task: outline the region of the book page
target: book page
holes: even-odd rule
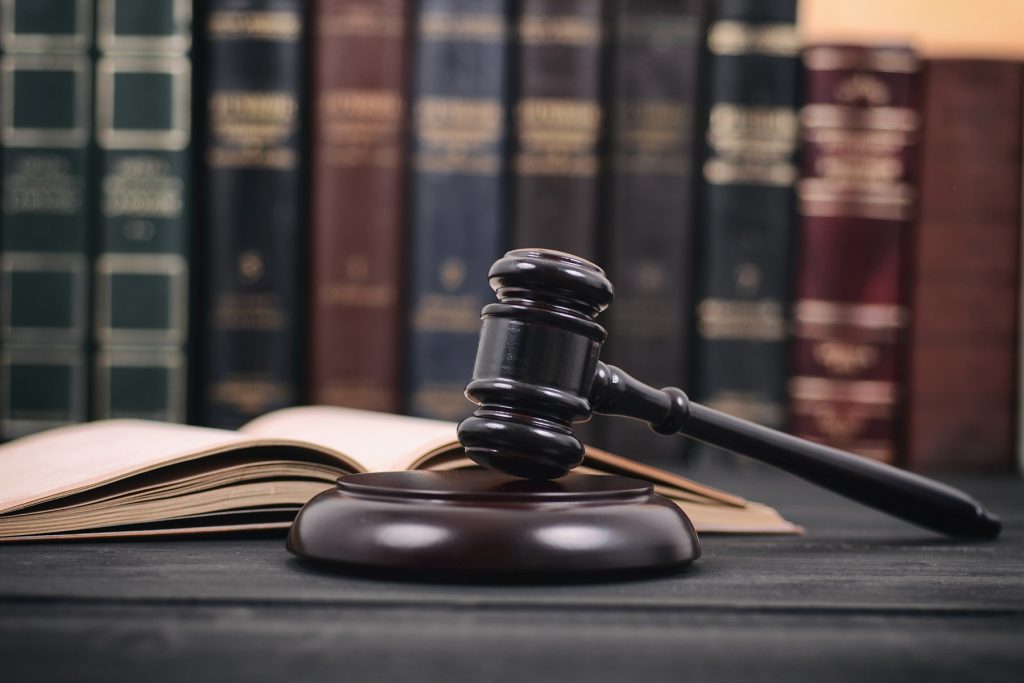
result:
[[[393,471],[410,469],[414,463],[426,454],[450,449],[461,451],[457,438],[455,423],[345,408],[324,406],[304,406],[275,411],[251,421],[239,430],[241,434],[252,437],[298,439],[348,455],[369,471]]]
[[[131,420],[110,420],[63,427],[19,439],[0,447],[0,512],[5,512],[27,504],[86,489],[130,474],[147,470],[200,454],[232,447],[249,440],[231,431],[162,423]]]

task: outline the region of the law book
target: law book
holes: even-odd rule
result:
[[[1010,470],[1014,458],[1016,419],[1016,378],[1019,326],[1019,306],[1022,125],[1024,121],[1024,65],[1018,62],[981,59],[933,59],[925,61],[922,76],[922,123],[919,162],[919,209],[910,244],[908,363],[905,452],[908,466],[920,469],[944,468]]]
[[[472,407],[462,394],[467,380],[471,375],[480,329],[480,310],[494,299],[485,279],[473,275],[486,272],[508,246],[505,189],[508,161],[507,120],[511,1],[507,0],[424,0],[418,4],[414,33],[410,182],[407,381],[408,411],[418,416],[455,419],[469,415]]]
[[[2,169],[0,208],[0,293],[0,440],[86,419],[88,409],[89,252],[91,208],[90,176],[92,127],[92,66],[89,52],[92,46],[93,6],[89,0],[8,0],[2,4],[0,99],[0,150]]]
[[[594,260],[598,255],[601,209],[602,161],[607,119],[604,100],[608,3],[601,0],[520,0],[515,22],[516,48],[513,117],[513,175],[511,181],[512,242],[515,247],[541,247],[561,250]]]
[[[772,428],[785,427],[788,368],[787,330],[795,211],[793,187],[798,174],[796,163],[800,77],[795,0],[711,0],[706,37],[705,106],[701,122],[704,140],[697,201],[696,298],[692,385],[693,398],[712,407]]]
[[[201,371],[202,422],[211,426],[237,427],[253,416],[298,402],[300,395],[299,345],[301,340],[303,275],[302,261],[306,199],[303,179],[305,122],[306,4],[300,0],[210,0],[203,21],[205,36],[205,108],[203,249],[204,267],[201,355],[205,365]]]
[[[301,505],[348,473],[371,471],[420,470],[443,471],[473,466],[458,444],[454,423],[327,406],[305,406],[271,412],[234,431],[138,420],[109,420],[65,427],[0,445],[0,541],[188,535],[287,528]],[[600,450],[590,449],[580,471],[634,476],[653,482],[655,489],[681,505],[701,533],[801,533],[774,509]]]
[[[603,263],[615,285],[615,302],[606,314],[609,333],[606,356],[644,382],[686,387],[688,383],[692,307],[693,205],[697,99],[705,4],[704,0],[621,0],[613,5],[611,27],[613,61],[610,84],[606,253]],[[614,452],[629,449],[646,462],[679,462],[685,448],[683,440],[662,438],[645,425],[626,419],[606,423],[603,444]]]
[[[919,62],[910,48],[819,44],[805,49],[806,103],[802,111],[803,173],[799,187],[800,221],[795,291],[791,430],[797,435],[890,463],[898,462],[906,372],[904,357],[908,316],[906,289],[909,230],[915,209],[916,151],[920,116],[916,106]]]
[[[95,69],[97,181],[93,335],[96,346],[93,375],[93,417],[107,418],[128,417],[182,422],[186,420],[188,363],[190,255],[192,224],[191,201],[192,79],[191,73],[192,7],[190,0],[97,0],[96,39],[99,56]]]
[[[313,58],[311,158],[312,168],[310,357],[308,371],[310,396],[313,402],[392,412],[400,411],[403,388],[401,370],[404,333],[403,285],[405,253],[404,168],[407,131],[407,62],[410,32],[410,0],[321,0],[313,5]]]

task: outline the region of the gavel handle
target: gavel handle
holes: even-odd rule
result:
[[[991,540],[1000,534],[1001,521],[966,493],[935,481],[867,458],[805,440],[736,418],[691,401],[678,388],[654,389],[634,379],[617,368],[599,363],[590,404],[595,412],[632,417],[648,421],[655,430],[664,434],[678,433],[702,442],[747,456],[788,472],[846,497],[918,525],[947,535]]]

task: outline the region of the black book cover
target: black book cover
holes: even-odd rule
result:
[[[515,247],[543,247],[565,251],[590,259],[598,258],[600,198],[603,176],[602,164],[607,122],[604,93],[606,83],[607,3],[602,0],[520,0],[516,19],[515,100],[513,111],[514,146],[511,209],[513,219],[512,240]]]
[[[297,350],[301,332],[300,296],[306,200],[303,181],[304,87],[306,52],[306,3],[299,0],[210,0],[205,18],[205,145],[204,214],[205,280],[199,303],[204,307],[203,355],[205,362],[203,423],[233,429],[256,415],[297,402],[300,396]]]
[[[785,426],[787,366],[787,308],[791,283],[790,267],[795,217],[793,185],[797,176],[795,157],[798,135],[799,43],[795,28],[796,0],[714,0],[710,5],[706,39],[707,65],[706,111],[704,117],[704,155],[699,192],[696,329],[691,397],[716,409],[775,428]]]
[[[692,301],[690,267],[693,256],[693,197],[699,61],[703,34],[704,0],[617,0],[612,19],[612,50],[615,56],[611,77],[610,180],[607,197],[608,247],[604,263],[615,286],[615,301],[604,317],[610,336],[603,356],[642,381],[657,386],[687,387]],[[679,465],[686,443],[681,439],[662,436],[636,421],[615,419],[606,421],[605,444],[611,451],[664,466]]]

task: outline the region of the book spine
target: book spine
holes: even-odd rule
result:
[[[690,345],[691,282],[689,276],[692,254],[695,115],[698,83],[698,66],[703,34],[703,0],[621,0],[616,3],[612,24],[614,64],[611,77],[610,166],[606,268],[615,284],[615,303],[606,314],[609,333],[606,356],[644,382],[687,387]],[[633,421],[619,420],[606,424],[605,445],[612,452],[631,453],[649,462],[678,463],[685,443],[679,439],[668,439]]]
[[[186,419],[187,364],[185,350],[188,338],[191,157],[191,2],[187,0],[152,0],[144,4],[124,0],[100,0],[97,7],[96,124],[98,191],[96,226],[98,235],[94,285],[94,416],[101,418],[138,418],[182,422]]]
[[[311,262],[312,270],[311,350],[309,376],[311,399],[317,403],[393,412],[401,408],[401,361],[404,311],[401,302],[405,240],[404,186],[405,172],[407,49],[409,42],[409,0],[321,0],[315,5],[314,26]]]
[[[800,229],[796,276],[793,358],[794,376],[791,381],[792,427],[795,434],[888,462],[896,462],[900,435],[900,414],[905,378],[904,348],[907,319],[905,288],[908,232],[914,209],[914,148],[919,130],[915,96],[919,63],[910,49],[822,45],[809,48],[804,52],[807,94],[802,117],[804,149],[802,177],[799,187]]]
[[[925,63],[922,81],[923,97],[918,218],[911,243],[910,311],[906,440],[907,465],[914,468],[1010,469],[1014,451],[1016,403],[1014,373],[1017,361],[1022,139],[1024,68],[1020,63],[983,60],[934,60]]]
[[[512,181],[512,240],[516,247],[541,247],[557,249],[593,259],[597,257],[601,179],[601,160],[606,118],[602,90],[606,80],[603,60],[607,25],[606,3],[601,0],[521,0],[516,21],[517,53],[515,66],[514,143],[514,175]]]
[[[11,438],[87,418],[90,212],[88,185],[90,163],[92,80],[90,55],[93,11],[91,2],[57,2],[50,0],[4,2],[2,41],[2,134],[2,200],[0,247],[0,361],[0,438]]]
[[[799,65],[794,0],[714,0],[710,5],[707,35],[706,106],[703,121],[705,144],[698,195],[700,235],[696,261],[696,333],[693,357],[693,398],[712,407],[773,428],[784,427],[788,373],[787,312],[791,289],[790,265],[795,214],[793,187],[798,174],[795,157],[798,138]]]
[[[471,406],[462,393],[471,376],[478,338],[480,309],[494,297],[481,273],[486,273],[506,245],[505,203],[503,193],[507,171],[507,120],[510,4],[508,0],[424,0],[419,4],[415,30],[412,143],[410,281],[409,285],[410,331],[408,358],[409,410],[415,415],[453,419],[469,414]]]
[[[305,204],[303,185],[304,84],[306,16],[305,3],[298,0],[211,0],[205,22],[206,39],[205,222],[205,334],[202,345],[205,361],[203,422],[230,429],[260,414],[295,403],[299,398],[298,341],[302,317],[299,309],[301,240]]]

